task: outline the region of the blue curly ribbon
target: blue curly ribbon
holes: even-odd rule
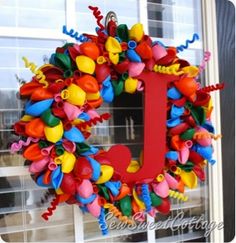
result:
[[[141,188],[142,190],[142,201],[144,202],[146,209],[147,212],[150,212],[152,207],[151,206],[152,203],[151,202],[150,193],[149,192],[148,185],[146,184],[142,184]]]
[[[177,47],[176,48],[178,53],[182,51],[184,51],[184,49],[188,49],[190,43],[191,45],[193,43],[197,40],[199,40],[199,37],[197,33],[194,33],[192,39],[193,40],[186,40],[185,45],[181,45]]]
[[[63,33],[73,38],[77,41],[82,42],[87,42],[89,39],[85,36],[82,34],[78,35],[80,34],[73,29],[68,30],[66,26],[67,25],[64,25],[62,31]]]
[[[101,231],[103,235],[107,235],[108,233],[108,229],[107,224],[105,218],[105,210],[102,206],[100,216],[98,217],[98,221]]]

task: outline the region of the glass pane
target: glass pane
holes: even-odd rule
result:
[[[0,22],[0,26],[19,27],[31,27],[35,28],[56,29],[60,29],[65,22],[65,0],[54,0],[50,1],[44,0],[40,0],[35,2],[28,0],[21,0],[9,1],[1,0],[0,17],[1,15]],[[57,16],[56,18],[52,18],[51,16]]]

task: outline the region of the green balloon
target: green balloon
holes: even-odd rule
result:
[[[127,42],[129,41],[129,33],[128,28],[126,24],[120,24],[117,28],[116,33],[117,35],[122,41]]]
[[[196,129],[192,128],[187,130],[179,136],[181,137],[180,138],[183,140],[191,140],[193,138],[195,131],[195,130]]]
[[[56,66],[64,70],[64,71],[69,70],[71,70],[71,61],[69,56],[65,54],[59,53],[55,53],[54,59],[55,63]]]
[[[56,148],[56,152],[57,156],[59,156],[63,154],[64,154],[65,149],[64,148],[62,145],[57,145]]]
[[[52,114],[51,109],[48,109],[42,113],[41,118],[47,126],[53,127],[58,125],[60,123],[60,119],[56,117]]]
[[[39,141],[39,144],[38,142],[40,149],[48,147],[49,145],[46,141],[40,140],[42,141]]]
[[[85,143],[76,143],[76,153],[79,154],[87,151],[90,150],[90,146]]]
[[[120,203],[120,207],[122,214],[123,212],[123,215],[127,216],[131,216],[132,212],[131,200],[130,196],[125,196],[125,197],[121,199],[119,205]]]
[[[114,94],[117,96],[119,96],[123,91],[124,85],[123,81],[119,80],[120,81],[112,81],[112,85],[114,90]]]
[[[161,205],[162,203],[162,199],[153,192],[150,193],[150,194],[152,205],[153,206],[155,207]]]
[[[108,190],[105,186],[99,185],[97,185],[99,189],[99,193],[98,191],[99,195],[103,196],[106,200],[109,200],[109,195]]]

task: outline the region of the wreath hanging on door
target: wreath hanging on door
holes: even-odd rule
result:
[[[11,145],[12,152],[22,151],[24,158],[30,162],[29,170],[38,186],[53,188],[55,193],[55,198],[46,212],[41,215],[46,220],[51,216],[59,203],[77,204],[83,212],[88,212],[97,217],[103,234],[107,233],[105,218],[106,212],[110,212],[122,221],[131,224],[135,219],[134,214],[139,213],[138,220],[144,220],[147,213],[154,217],[157,212],[168,214],[170,210],[170,196],[186,202],[187,197],[184,193],[185,187],[192,188],[196,187],[199,180],[203,181],[205,177],[204,168],[208,162],[214,164],[212,157],[213,150],[212,139],[217,139],[221,135],[216,135],[211,120],[212,104],[210,92],[224,88],[222,84],[203,88],[197,79],[209,58],[210,54],[206,51],[203,63],[198,67],[190,65],[188,61],[179,58],[178,53],[187,49],[189,45],[199,38],[195,33],[192,40],[187,40],[185,45],[177,47],[166,47],[160,42],[154,41],[144,33],[142,24],[138,23],[129,28],[124,24],[117,25],[114,12],[105,27],[100,23],[103,17],[98,8],[89,6],[97,20],[96,35],[84,34],[80,35],[72,29],[68,31],[65,25],[62,31],[82,44],[69,43],[57,48],[50,58],[49,63],[38,68],[34,63],[29,62],[27,58],[23,57],[24,65],[31,70],[34,75],[31,81],[22,85],[19,90],[22,98],[27,100],[24,109],[22,118],[14,124],[14,132],[21,136],[21,140]],[[134,161],[128,148],[122,145],[114,145],[107,152],[85,142],[91,135],[91,128],[97,124],[110,119],[111,115],[107,113],[100,114],[96,111],[104,102],[110,103],[123,92],[132,94],[136,92],[144,92],[145,101],[144,108],[144,150],[140,156],[140,161]]]

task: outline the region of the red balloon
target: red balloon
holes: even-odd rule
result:
[[[102,83],[110,74],[110,69],[108,65],[106,64],[102,64],[100,65],[96,65],[95,71],[96,75],[96,78],[99,83]]]
[[[156,207],[157,210],[161,213],[165,215],[167,215],[170,211],[170,200],[169,202],[168,198],[164,198],[162,199],[162,203],[161,205]]]
[[[76,177],[83,179],[87,179],[91,178],[92,174],[93,171],[91,166],[89,162],[86,158],[82,157],[78,158],[75,164],[73,172]]]
[[[76,188],[77,182],[74,178],[73,174],[71,173],[66,174],[66,172],[63,177],[62,182],[60,186],[60,187],[64,193],[72,195],[75,195],[76,192]]]

